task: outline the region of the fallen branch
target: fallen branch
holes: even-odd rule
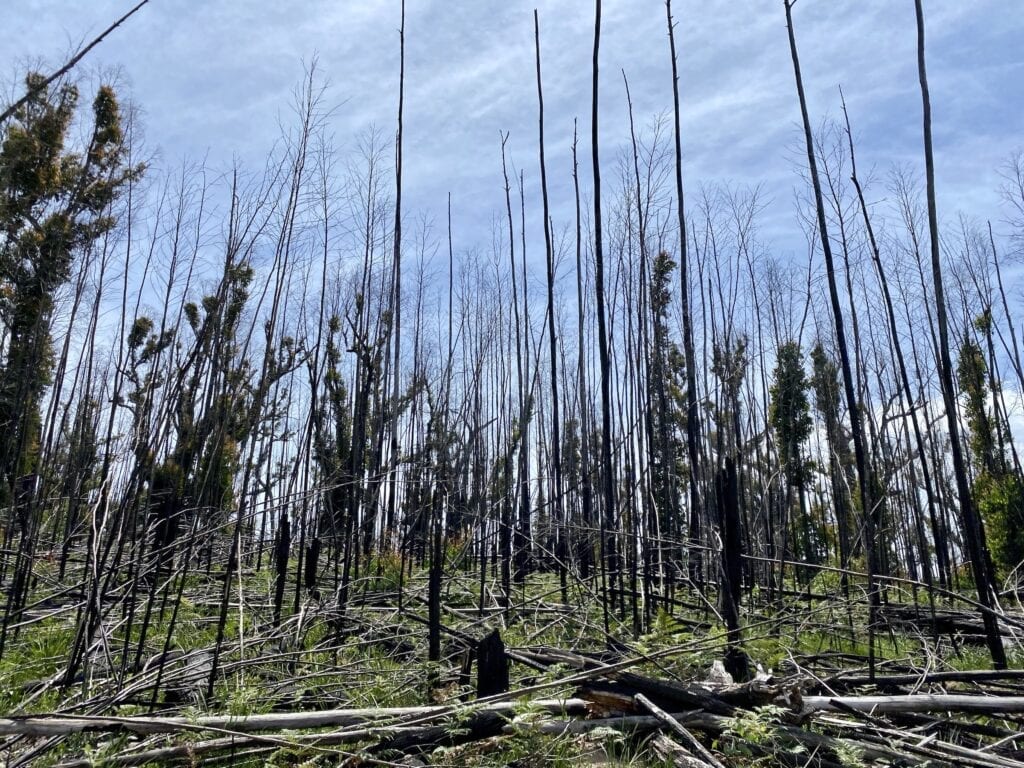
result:
[[[642,694],[637,694],[635,699],[672,730],[683,738],[707,764],[711,765],[715,768],[726,768],[723,764],[709,751],[675,718],[657,706]]]
[[[436,706],[329,710],[323,711],[263,714],[244,716],[216,716],[193,718],[169,717],[47,716],[0,718],[0,735],[49,736],[59,736],[90,731],[125,732],[144,734],[172,733],[181,731],[226,730],[237,733],[351,726],[370,722],[394,724],[415,722],[421,723],[466,712],[489,712],[505,715],[512,715],[523,706],[510,702],[499,702],[481,707],[467,706]],[[586,702],[580,699],[540,700],[529,703],[529,707],[551,714],[586,714]]]
[[[708,763],[694,756],[664,733],[659,733],[654,735],[649,743],[651,751],[664,761],[679,768],[707,768]]]

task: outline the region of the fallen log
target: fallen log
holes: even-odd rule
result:
[[[914,766],[954,766],[955,762],[928,759],[883,745],[851,738],[841,738],[810,732],[798,727],[779,724],[774,731],[775,737],[785,743],[802,745],[812,752],[825,750],[833,754],[844,748],[858,749],[866,760],[877,760],[889,765]],[[601,728],[609,728],[633,735],[651,733],[660,729],[664,725],[660,719],[652,715],[629,715],[616,717],[588,720],[549,721],[535,724],[535,732],[548,735],[583,734]],[[735,723],[734,718],[700,712],[678,712],[671,715],[686,728],[720,735]],[[801,764],[808,760],[805,754]],[[507,731],[512,727],[506,726]]]
[[[817,712],[853,710],[872,714],[895,713],[949,712],[959,712],[977,714],[1005,714],[1024,713],[1024,696],[989,696],[958,694],[940,694],[921,693],[915,694],[888,696],[804,696],[799,715],[804,716]]]
[[[1024,768],[1024,762],[983,750],[967,748],[961,745],[939,739],[934,733],[921,737],[921,734],[889,728],[865,728],[863,724],[826,717],[817,721],[819,725],[839,733],[854,732],[861,744],[871,743],[892,748],[898,747],[906,753],[927,760],[931,766],[939,761],[960,767],[971,766],[978,768]]]
[[[894,626],[918,628],[930,627],[936,632],[943,635],[955,635],[965,642],[975,643],[985,635],[985,628],[982,620],[974,614],[965,611],[947,610],[930,611],[922,605],[919,609],[908,605],[891,605],[882,609],[880,619]],[[1014,637],[1014,630],[1009,626],[999,626],[1000,634],[1004,637]],[[1001,614],[1000,619],[1012,624],[1011,617]]]
[[[123,768],[187,758],[192,761],[197,757],[227,750],[249,749],[255,745],[263,744],[271,749],[288,748],[305,748],[336,752],[329,747],[356,743],[378,737],[383,733],[393,733],[405,730],[415,731],[420,729],[396,727],[392,728],[369,728],[316,735],[304,734],[290,736],[286,739],[271,739],[253,734],[241,734],[208,740],[147,749],[136,752],[123,751],[118,755],[103,758],[102,764],[107,768]],[[57,764],[56,768],[92,768],[97,764],[93,758],[68,760]],[[343,752],[342,756],[350,756]]]
[[[522,707],[514,702],[498,702],[480,707],[434,706],[329,710],[308,712],[261,714],[245,716],[212,716],[195,718],[175,717],[129,717],[64,715],[56,716],[43,715],[0,718],[0,736],[20,735],[37,737],[66,735],[91,731],[149,734],[212,730],[246,733],[316,728],[353,726],[370,722],[392,724],[422,723],[463,712],[491,712],[509,716]],[[579,699],[539,700],[530,705],[550,714],[582,715],[586,713],[587,703]]]
[[[517,649],[516,653],[539,663],[564,665],[584,671],[605,672],[604,677],[621,684],[621,689],[612,687],[611,691],[631,696],[637,693],[642,693],[667,710],[683,709],[699,709],[718,714],[728,714],[736,707],[750,707],[779,702],[786,706],[798,706],[802,688],[807,682],[802,680],[777,680],[770,678],[760,678],[744,683],[726,685],[686,683],[654,678],[627,671],[588,656],[559,649],[544,648],[540,649]],[[595,690],[605,685],[588,683],[588,689]]]
[[[871,685],[881,687],[893,686],[922,685],[955,682],[974,683],[983,682],[1024,680],[1024,670],[948,670],[916,673],[876,675],[873,681],[869,675],[836,673],[823,681],[825,685],[833,688],[837,686],[851,688]]]
[[[414,728],[406,728],[388,735],[367,751],[370,755],[384,757],[397,754],[423,754],[439,747],[452,747],[500,735],[508,722],[508,713],[484,710],[473,713],[467,718],[461,719],[455,727],[448,723]]]
[[[714,714],[727,715],[733,712],[735,704],[723,700],[717,693],[698,685],[656,679],[629,672],[622,672],[614,674],[614,679],[627,688],[650,697],[667,708],[675,710],[683,709],[690,710],[700,709]]]
[[[607,680],[590,680],[575,693],[579,697],[594,701],[609,710],[634,711],[633,696],[641,694],[666,711],[701,710],[722,715],[732,714],[737,708],[748,709],[769,704],[774,704],[798,711],[802,697],[801,687],[805,681],[791,681],[755,680],[747,683],[722,686],[715,689],[696,684],[660,680],[627,672],[609,675]]]

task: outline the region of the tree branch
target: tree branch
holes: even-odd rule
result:
[[[113,23],[87,45],[74,55],[59,69],[47,77],[35,87],[31,88],[19,99],[0,114],[0,125],[8,119],[35,94],[45,89],[54,81],[66,74],[72,69],[95,47],[100,43],[112,32],[150,1],[142,0],[138,4]]]

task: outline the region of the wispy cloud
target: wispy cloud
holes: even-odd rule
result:
[[[92,65],[121,66],[147,116],[147,136],[170,160],[209,153],[211,162],[225,164],[234,156],[256,163],[278,134],[277,115],[287,110],[304,61],[318,53],[323,74],[331,83],[328,100],[339,105],[331,129],[342,143],[351,142],[371,123],[390,131],[395,117],[398,75],[398,2],[306,2],[157,0],[94,52]],[[406,178],[409,204],[440,217],[448,190],[456,197],[458,228],[469,241],[487,245],[492,212],[501,205],[499,131],[511,131],[514,162],[536,177],[536,101],[533,67],[533,5],[513,0],[467,3],[408,1]],[[802,251],[802,237],[792,212],[794,124],[798,118],[781,2],[676,1],[687,184],[719,180],[763,185],[773,201],[766,214],[774,246],[781,251]],[[1019,42],[1024,34],[1024,15],[1008,13],[1005,2],[938,0],[927,4],[930,59],[942,210],[993,216],[998,163],[1022,141],[1024,90]],[[797,31],[814,120],[839,111],[839,84],[846,93],[865,165],[920,161],[920,118],[913,9],[908,2],[813,3],[808,0],[796,6]],[[640,122],[671,107],[671,88],[664,6],[661,0],[605,0],[602,135],[609,151],[629,140],[621,69],[626,69]],[[550,161],[555,195],[567,194],[572,121],[579,116],[584,137],[589,131],[592,2],[536,0],[541,20]],[[68,46],[98,31],[127,7],[128,0],[69,3],[58,0],[8,0],[0,12],[1,71],[13,72],[15,62],[35,54],[58,61]]]

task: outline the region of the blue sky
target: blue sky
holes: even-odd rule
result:
[[[393,131],[398,77],[398,1],[154,0],[86,59],[91,69],[117,67],[144,115],[147,142],[168,168],[205,156],[214,168],[227,168],[234,157],[256,168],[276,137],[306,62],[316,54],[329,87],[326,102],[337,107],[330,126],[341,149],[351,148],[369,125]],[[491,217],[503,208],[499,131],[509,131],[512,159],[535,189],[537,178],[532,10],[539,7],[544,63],[549,173],[559,223],[568,223],[571,202],[570,153],[573,118],[579,116],[582,136],[589,134],[589,72],[593,4],[587,0],[407,0],[406,199],[409,211],[443,220],[445,196],[451,191],[461,246],[489,247]],[[702,183],[761,184],[770,202],[763,219],[763,233],[776,252],[805,252],[794,210],[798,112],[781,0],[674,0],[680,57],[686,185],[691,193]],[[962,211],[980,218],[999,219],[998,168],[1024,141],[1024,15],[1017,0],[927,0],[929,55],[942,216]],[[920,98],[917,84],[914,15],[912,0],[799,0],[794,13],[813,120],[839,113],[838,85],[843,85],[854,123],[860,165],[884,173],[891,163],[920,163]],[[606,0],[604,6],[602,142],[607,161],[629,138],[621,69],[629,76],[637,118],[641,123],[672,105],[664,4],[661,0]],[[0,73],[8,85],[29,61],[55,63],[134,4],[134,0],[6,0],[0,7]],[[589,167],[583,163],[583,183],[590,189]]]

